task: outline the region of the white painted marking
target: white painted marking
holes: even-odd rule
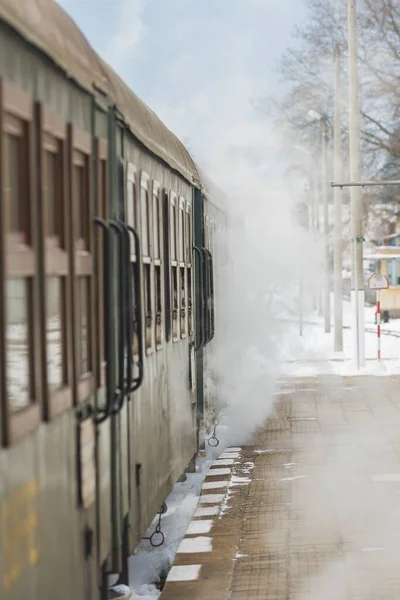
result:
[[[193,553],[197,553],[212,552],[212,538],[210,537],[199,536],[194,538],[184,538],[178,548],[177,553],[186,553],[184,554]]]
[[[239,452],[225,452],[218,458],[221,459],[233,459],[238,458],[241,456]]]
[[[211,529],[213,522],[212,520],[200,520],[198,521],[192,521],[189,525],[186,535],[195,535],[209,533]]]
[[[372,476],[372,480],[375,482],[399,482],[400,480],[400,474],[380,474],[378,475]]]
[[[238,452],[242,450],[242,448],[240,447],[230,447],[225,450],[228,452]]]
[[[216,504],[222,502],[225,496],[224,494],[205,494],[200,496],[199,503],[204,504]]]
[[[204,507],[198,507],[195,512],[194,514],[194,518],[197,517],[206,517],[217,516],[219,513],[219,506],[208,506]]]
[[[207,477],[214,476],[230,475],[231,474],[231,470],[228,468],[213,468],[215,469],[210,469],[207,474]]]
[[[239,485],[250,484],[252,480],[250,478],[244,477],[233,476],[231,480],[231,485]]]
[[[213,466],[226,466],[233,465],[235,461],[234,459],[226,459],[222,458],[215,461],[214,460]]]
[[[229,482],[228,480],[223,480],[225,481],[215,481],[205,482],[202,487],[202,489],[206,490],[213,489],[223,488],[228,486]]]
[[[167,578],[167,582],[186,581],[192,581],[197,580],[200,574],[201,565],[182,565],[178,566],[173,566],[170,571]]]

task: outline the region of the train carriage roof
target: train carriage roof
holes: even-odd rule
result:
[[[141,101],[108,65],[97,55],[75,23],[54,0],[0,0],[0,19],[7,23],[55,62],[69,76],[75,80],[88,91],[92,92],[96,89],[106,94],[124,116],[127,123],[133,134],[153,153],[159,157],[191,183],[199,183],[200,177],[196,166],[186,148],[145,103]]]

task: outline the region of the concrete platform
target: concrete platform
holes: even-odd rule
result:
[[[207,475],[197,511],[181,545],[161,596],[161,600],[382,600],[400,599],[400,384],[398,378],[333,378],[294,380],[284,383],[273,414],[254,435],[248,445],[229,449],[214,464]]]

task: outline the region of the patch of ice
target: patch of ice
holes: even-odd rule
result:
[[[199,536],[194,538],[184,538],[181,543],[177,550],[177,554],[184,553],[184,554],[193,553],[203,553],[212,551],[212,537]]]
[[[239,452],[243,449],[240,447],[230,447],[225,450],[227,452]]]
[[[227,459],[221,458],[214,461],[213,466],[229,466],[234,464],[235,460],[233,459]]]
[[[240,558],[249,556],[247,554],[243,554],[239,552],[237,552],[235,556],[235,558]]]
[[[197,520],[191,522],[188,529],[186,533],[186,535],[195,535],[209,533],[211,529],[213,522],[212,520]]]
[[[170,571],[167,580],[168,582],[187,581],[192,581],[197,580],[200,574],[201,565],[182,565],[178,566],[173,566]]]
[[[293,481],[299,479],[305,478],[308,476],[302,475],[298,475],[300,476],[296,476],[284,478],[280,479],[281,482],[286,481]]]
[[[224,498],[224,494],[205,494],[200,496],[199,503],[202,504],[216,504],[222,502]]]

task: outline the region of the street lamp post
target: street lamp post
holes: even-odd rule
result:
[[[322,189],[323,211],[324,219],[324,303],[324,324],[326,333],[330,333],[330,288],[329,265],[329,221],[328,198],[328,134],[327,119],[326,115],[322,115],[316,111],[310,110],[308,113],[310,120],[319,121],[321,125],[321,142],[322,164],[322,175],[321,179]]]
[[[340,189],[334,189],[334,350],[338,352],[343,350],[343,297],[342,262],[342,206]],[[338,44],[335,47],[334,57],[335,59],[335,105],[334,128],[334,177],[336,181],[340,181],[342,167],[341,144],[341,89],[340,66],[340,48]]]
[[[354,329],[354,338],[355,359],[358,368],[363,367],[365,363],[364,303],[365,297],[363,275],[363,244],[362,221],[362,196],[360,187],[351,187],[351,226],[353,242],[352,296],[352,321]],[[349,141],[350,175],[351,181],[359,181],[361,172],[360,121],[361,116],[360,109],[358,72],[357,67],[357,13],[356,0],[348,0],[348,60],[349,94]]]

